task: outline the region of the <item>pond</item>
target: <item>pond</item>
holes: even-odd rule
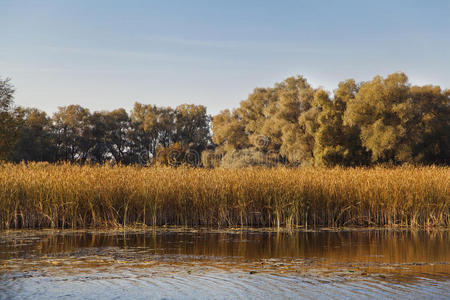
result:
[[[331,230],[280,232],[260,229],[230,230],[186,230],[174,228],[162,228],[154,230],[113,231],[5,231],[0,233],[0,299],[187,299],[233,299],[354,298],[447,298],[450,294],[450,234],[449,230],[425,231],[391,230]]]

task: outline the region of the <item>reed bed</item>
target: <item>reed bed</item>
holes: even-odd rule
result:
[[[450,167],[443,167],[353,168],[322,169],[318,168],[278,168],[214,169],[124,166],[82,166],[67,164],[25,163],[19,164],[0,164],[0,228],[70,228],[136,226],[159,226],[163,225],[229,227],[242,226],[266,227],[365,226],[392,226],[425,227],[450,225]]]

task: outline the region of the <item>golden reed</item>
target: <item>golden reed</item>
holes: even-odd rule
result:
[[[259,226],[269,227],[324,226],[332,227],[339,226],[450,226],[450,167],[442,167],[354,168],[336,168],[332,169],[312,168],[277,168],[215,169],[121,166],[83,166],[64,164],[31,163],[27,164],[0,164],[0,228],[61,228],[176,225],[183,226]]]

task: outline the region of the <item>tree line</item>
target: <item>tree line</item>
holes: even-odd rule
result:
[[[236,109],[223,111],[214,117],[208,115],[204,106],[184,104],[174,108],[136,103],[130,113],[123,109],[94,112],[77,105],[62,106],[51,117],[36,108],[15,107],[13,103],[14,88],[8,80],[0,80],[0,160],[23,161],[66,161],[82,163],[90,162],[97,163],[111,162],[125,164],[146,164],[150,163],[173,164],[187,163],[207,167],[239,167],[253,165],[273,166],[277,165],[352,166],[382,164],[450,164],[450,91],[433,85],[418,86],[410,84],[405,73],[394,73],[386,77],[376,76],[370,81],[358,83],[351,79],[339,83],[332,94],[320,88],[313,88],[303,76],[291,77],[268,88],[256,88]]]
[[[204,106],[183,104],[174,109],[169,107],[159,107],[136,102],[131,112],[127,113],[126,109],[118,109],[110,111],[97,111],[92,113],[86,108],[76,105],[59,107],[57,112],[50,117],[43,111],[33,108],[14,107],[12,102],[14,89],[9,80],[2,80],[0,84],[0,160],[21,161],[43,161],[52,162],[67,161],[75,163],[98,163],[111,162],[125,164],[171,163],[170,159],[180,164],[187,151],[194,153],[200,153],[210,142],[210,118]],[[199,160],[195,156],[191,163],[198,164]],[[168,156],[175,153],[175,157]]]

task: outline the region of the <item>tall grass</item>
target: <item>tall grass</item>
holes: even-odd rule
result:
[[[312,227],[317,226],[450,226],[450,167],[423,167],[328,169],[251,168],[247,169],[206,169],[151,167],[146,168],[127,166],[82,166],[66,164],[54,165],[44,163],[18,164],[0,164],[0,228],[36,228],[49,227],[58,228],[109,227],[135,225],[226,226],[283,226],[287,227],[304,226]]]

